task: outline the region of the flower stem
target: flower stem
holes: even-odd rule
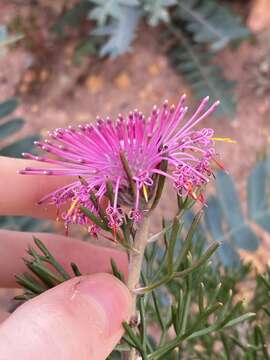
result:
[[[143,221],[137,231],[135,237],[133,246],[137,251],[130,252],[129,267],[129,275],[127,285],[131,292],[132,296],[132,307],[131,320],[132,318],[136,319],[137,315],[136,306],[136,300],[137,294],[133,290],[138,286],[140,279],[141,270],[144,254],[145,248],[147,244],[148,235],[149,229],[149,220],[150,222],[149,216],[145,216]],[[136,360],[136,349],[131,349],[129,356],[129,360]]]

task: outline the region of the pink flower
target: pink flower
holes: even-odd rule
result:
[[[166,100],[161,109],[154,107],[151,114],[147,119],[137,110],[130,112],[126,119],[120,114],[116,122],[112,122],[109,118],[105,120],[98,118],[95,125],[87,124],[65,129],[60,128],[48,133],[51,140],[37,141],[35,144],[48,153],[55,155],[57,159],[24,153],[24,157],[46,163],[53,164],[52,168],[46,166],[42,168],[29,167],[19,171],[19,174],[57,176],[74,176],[78,179],[46,196],[40,200],[40,204],[46,202],[54,203],[59,210],[66,202],[71,201],[71,205],[68,211],[61,214],[66,223],[92,224],[81,210],[81,206],[87,207],[91,212],[98,216],[99,209],[89,198],[90,192],[94,193],[99,205],[103,198],[108,198],[107,189],[108,182],[112,185],[114,199],[109,204],[105,213],[107,217],[109,227],[116,229],[122,225],[125,220],[126,208],[129,208],[128,216],[136,222],[142,217],[148,201],[154,196],[157,176],[164,176],[170,181],[181,196],[191,195],[196,198],[195,192],[208,182],[212,173],[211,162],[215,154],[213,136],[213,130],[205,128],[196,131],[194,127],[213,112],[220,102],[216,102],[207,109],[209,98],[203,99],[195,112],[188,120],[183,121],[188,109],[184,105],[185,95],[180,98],[178,105],[169,107]],[[168,170],[164,171],[160,169],[161,162],[167,162]],[[98,228],[94,227],[94,233]]]

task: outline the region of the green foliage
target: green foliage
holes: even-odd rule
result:
[[[110,55],[111,57],[115,57],[124,53],[130,50],[130,45],[134,38],[137,25],[140,19],[141,13],[139,9],[131,6],[121,6],[121,11],[117,12],[117,17],[113,17],[106,26],[101,26],[92,31],[92,35],[106,37],[105,43],[101,46],[100,51],[100,55],[103,56]]]
[[[207,207],[205,211],[205,218],[208,230],[212,238],[217,241],[221,241],[222,244],[219,250],[219,254],[223,264],[230,267],[239,264],[239,256],[236,249],[239,248],[250,251],[255,251],[259,244],[259,239],[252,229],[251,224],[255,223],[270,233],[270,213],[269,190],[270,183],[269,180],[269,158],[258,162],[252,170],[247,180],[247,184],[246,188],[248,201],[248,213],[246,218],[243,214],[243,211],[240,205],[240,200],[231,177],[223,172],[218,172],[216,181],[217,187],[217,196],[210,197],[207,201]]]
[[[127,7],[136,7],[140,4],[138,0],[88,0],[94,5],[95,5],[94,9],[89,13],[89,18],[97,21],[98,26],[104,26],[107,22],[109,20],[112,18],[117,19],[121,19],[123,16],[122,11]]]
[[[177,0],[146,0],[142,1],[143,10],[144,10],[146,14],[147,20],[150,26],[156,26],[161,22],[165,22],[165,23],[170,21],[170,17],[169,8],[177,4]]]
[[[160,329],[156,331],[160,338],[154,341],[149,334],[148,342],[152,345],[152,351],[157,352],[164,343],[164,351],[159,354],[160,358],[177,359],[181,358],[188,359],[211,359],[215,360],[232,359],[237,357],[228,357],[228,350],[240,359],[266,359],[270,358],[265,345],[269,342],[270,318],[265,312],[269,307],[270,270],[268,269],[265,275],[257,276],[257,284],[250,302],[239,300],[245,298],[246,280],[250,285],[250,279],[252,268],[250,264],[244,264],[240,262],[238,268],[223,268],[219,263],[214,266],[206,262],[202,266],[184,278],[175,278],[167,284],[165,289],[161,288],[153,291],[145,301],[147,305],[145,312],[148,316],[146,323],[151,324],[156,323]],[[183,258],[178,270],[183,271],[191,260],[190,253],[194,262],[201,258],[204,251],[205,239],[199,231],[200,236],[187,245],[187,239],[179,234],[180,250],[175,255],[176,259]],[[167,269],[163,262],[167,252],[162,243],[155,243],[148,246],[146,257],[147,264],[144,277],[145,281],[158,272],[162,274]],[[172,324],[176,334],[181,333],[182,328],[182,339],[179,335],[179,341],[174,342],[168,332]],[[239,322],[250,316],[251,321],[245,324]],[[184,249],[188,249],[186,259],[181,256]],[[169,239],[164,239],[165,243],[169,243]],[[219,343],[219,351],[215,350]],[[257,318],[252,317],[255,312]],[[170,353],[165,352],[170,348]]]
[[[40,294],[46,290],[55,286],[69,279],[73,276],[80,276],[80,272],[76,264],[71,263],[72,276],[63,268],[40,240],[34,237],[35,246],[36,244],[37,249],[30,245],[27,251],[28,255],[30,255],[30,259],[23,259],[26,266],[35,277],[28,273],[20,275],[15,275],[17,283],[25,289],[25,293],[16,297],[17,300],[28,300]],[[52,267],[50,268],[46,265],[48,264]]]
[[[238,41],[250,35],[249,30],[242,23],[242,19],[219,1],[211,0],[191,0],[187,1],[179,1],[179,6],[177,10],[177,17],[185,23],[187,31],[191,33],[194,41],[200,44],[206,44],[210,46],[211,50],[216,51],[223,49],[227,45],[234,41]]]
[[[80,2],[75,4],[74,6],[69,9],[66,10],[57,20],[52,28],[53,31],[60,36],[64,36],[65,32],[65,29],[70,27],[75,28],[79,27],[81,25],[81,21],[86,18],[85,17],[88,12],[92,7],[89,1],[87,0],[81,0]]]
[[[157,241],[158,237],[147,246],[141,278],[144,288],[134,289],[139,295],[138,300],[139,322],[123,323],[126,332],[110,359],[121,359],[121,353],[135,347],[143,359],[147,360],[188,358],[221,360],[228,359],[228,353],[237,354],[238,358],[253,359],[268,359],[269,355],[266,346],[269,334],[270,318],[267,313],[269,305],[270,269],[263,275],[258,276],[252,300],[248,304],[240,299],[244,297],[241,289],[245,289],[245,281],[249,279],[253,267],[240,263],[239,268],[224,269],[219,264],[211,265],[209,259],[214,250],[205,250],[205,239],[201,236],[194,236],[200,220],[200,213],[193,220],[191,226],[184,232],[184,216],[191,203],[184,202],[180,204],[178,214],[172,223],[168,223],[164,228],[162,241]],[[80,272],[74,263],[72,266],[73,274],[66,272],[40,240],[35,239],[36,249],[32,246],[28,250],[31,259],[23,260],[31,273],[16,276],[18,282],[25,290],[25,294],[17,298],[20,300],[27,300],[68,279],[73,276],[79,276]],[[113,273],[123,281],[122,276],[113,261],[112,264]],[[217,343],[219,344],[219,351],[214,351]],[[173,273],[169,280],[164,278]],[[156,331],[153,339],[153,327]],[[264,300],[258,303],[259,298]],[[35,279],[31,274],[35,274]]]
[[[16,133],[22,128],[24,124],[24,120],[20,118],[8,118],[17,107],[19,104],[18,98],[11,98],[1,103],[0,104],[0,138],[2,141],[7,139],[7,137]],[[0,148],[0,156],[20,157],[22,152],[28,150],[32,147],[33,141],[39,138],[36,136],[28,136]]]
[[[21,129],[24,123],[23,119],[19,118],[15,118],[1,125],[0,126],[0,140],[5,138],[15,133]]]
[[[227,80],[223,76],[221,67],[212,63],[213,56],[211,53],[204,51],[200,45],[192,44],[179,28],[175,27],[169,27],[168,38],[172,36],[176,39],[175,43],[170,49],[168,53],[172,64],[175,68],[188,82],[196,98],[201,99],[207,94],[214,100],[221,99],[221,103],[218,110],[222,115],[226,115],[229,119],[233,117],[235,109],[235,102],[231,90],[235,87],[235,82]]]
[[[180,0],[172,12],[171,18],[171,22],[168,26],[168,34],[166,41],[172,41],[174,38],[173,44],[168,53],[171,60],[177,71],[182,74],[190,85],[194,93],[197,98],[202,98],[205,94],[209,94],[213,99],[221,99],[220,114],[232,118],[235,111],[235,99],[232,91],[235,85],[235,81],[230,81],[225,79],[222,73],[222,69],[213,62],[213,51],[217,51],[222,49],[233,42],[241,40],[249,35],[249,30],[241,23],[241,18],[224,5],[215,0],[192,0],[190,1]]]
[[[51,230],[51,228],[48,223],[48,222],[41,220],[35,219],[30,217],[18,216],[0,216],[0,228],[3,229],[18,231],[31,232],[42,232],[42,231],[46,232],[50,230]]]
[[[242,262],[237,269],[228,269],[224,271],[222,268],[214,268],[213,271],[216,271],[221,278],[221,283],[228,282],[227,289],[231,288],[232,292],[232,303],[235,303],[239,297],[245,298],[247,292],[252,292],[251,300],[244,302],[245,311],[251,311],[257,313],[255,320],[247,326],[240,325],[230,331],[225,333],[221,332],[219,337],[217,334],[210,334],[206,337],[203,337],[198,344],[200,349],[198,356],[199,359],[206,359],[211,358],[219,360],[220,359],[269,359],[269,353],[267,350],[267,344],[269,343],[270,317],[265,311],[264,306],[269,307],[269,292],[266,288],[270,285],[269,269],[262,275],[257,276],[250,288],[251,281],[250,280],[252,269],[251,265],[245,265]],[[207,296],[211,298],[214,289],[217,284],[213,282],[213,273],[209,272],[206,276],[208,285],[210,279],[210,286],[206,287]],[[221,347],[219,352],[214,351],[217,342]],[[260,279],[265,279],[265,283]],[[226,296],[228,291],[222,296]],[[231,356],[235,353],[235,357]]]
[[[220,114],[232,118],[235,111],[235,101],[233,93],[235,82],[224,78],[221,67],[215,64],[213,59],[214,53],[233,43],[239,42],[250,35],[249,30],[243,25],[241,17],[230,8],[217,0],[126,0],[82,0],[62,15],[53,28],[61,35],[67,26],[78,27],[82,19],[88,19],[93,21],[93,27],[88,38],[82,40],[75,55],[75,62],[80,63],[82,54],[94,54],[98,52],[102,56],[115,57],[130,51],[132,43],[136,36],[139,23],[144,19],[151,26],[163,25],[162,34],[166,33],[165,40],[165,45],[172,44],[168,52],[168,56],[178,72],[185,77],[197,98],[201,98],[208,94],[214,99],[221,99]]]
[[[270,183],[269,179],[270,173],[270,160],[268,157],[267,159],[257,162],[255,166],[252,170],[247,183],[248,205],[249,205],[248,209],[249,213],[248,215],[250,220],[255,221],[259,225],[266,231],[270,232],[270,210],[269,195]]]

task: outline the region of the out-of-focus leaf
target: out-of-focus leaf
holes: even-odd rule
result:
[[[41,220],[35,219],[30,217],[16,216],[1,216],[0,219],[0,227],[4,229],[12,230],[16,231],[35,232],[47,232],[52,230],[52,228],[48,221]]]
[[[228,233],[232,238],[235,245],[241,248],[246,250],[253,251],[257,249],[259,242],[257,237],[249,225],[244,218],[240,204],[240,200],[237,193],[232,180],[226,173],[221,171],[217,173],[217,189],[221,208],[227,223],[228,227]]]
[[[232,267],[240,264],[240,259],[238,254],[234,246],[230,243],[230,239],[225,239],[224,236],[223,225],[222,227],[223,221],[223,215],[217,198],[213,197],[207,198],[207,207],[205,210],[205,220],[208,228],[214,240],[219,240],[223,239],[220,246],[217,251],[218,254],[223,265],[227,267]]]
[[[193,36],[194,41],[198,43],[204,43],[209,44],[212,50],[217,51],[223,48],[231,42],[245,38],[250,35],[250,31],[248,29],[243,23],[241,17],[235,13],[228,7],[215,0],[188,0],[190,1],[180,0],[178,5],[179,7],[177,13],[180,19],[186,23],[186,28]]]
[[[89,12],[89,18],[93,20],[96,20],[99,26],[104,26],[109,18],[113,18],[118,19],[116,18],[122,17],[122,13],[123,7],[132,7],[136,6],[136,8],[139,4],[139,0],[88,0],[95,6],[92,11]]]
[[[10,35],[8,34],[6,26],[0,26],[0,56],[1,56],[5,55],[6,51],[5,52],[7,46],[14,43],[23,38],[23,36],[22,34],[18,34]]]
[[[121,360],[121,353],[116,351],[114,351],[109,355],[108,360]]]
[[[134,7],[122,6],[121,11],[121,16],[119,15],[118,19],[112,20],[108,26],[101,27],[94,30],[91,34],[98,36],[108,36],[108,39],[105,43],[100,50],[100,55],[103,56],[110,55],[111,57],[115,57],[131,50],[131,43],[134,39],[137,26],[141,16],[141,11],[137,8]]]
[[[232,91],[235,85],[235,82],[224,78],[222,68],[213,62],[213,55],[199,45],[191,43],[189,37],[186,37],[181,28],[181,23],[173,26],[169,26],[168,37],[167,36],[168,41],[175,37],[175,41],[170,49],[168,53],[171,63],[180,74],[185,77],[197,99],[202,99],[207,93],[211,98],[213,100],[221,100],[220,106],[218,108],[216,114],[224,115],[229,119],[234,117],[235,109],[235,99]]]
[[[62,15],[60,17],[53,26],[52,30],[60,36],[64,36],[64,31],[66,27],[78,27],[82,23],[81,22],[86,16],[88,12],[92,7],[91,2],[87,0],[83,0],[79,2],[76,5],[69,9]]]
[[[14,118],[5,123],[1,125],[0,126],[0,140],[5,138],[20,130],[24,124],[24,120],[20,118]]]
[[[10,98],[10,99],[4,102],[0,103],[0,118],[2,118],[12,113],[17,107],[19,103],[18,99],[16,98]]]
[[[168,22],[170,19],[169,11],[169,7],[170,7],[177,4],[177,0],[146,0],[148,1],[144,1],[143,7],[145,12],[147,13],[148,21],[151,26],[156,26],[161,22]]]
[[[85,56],[92,55],[96,55],[97,53],[97,48],[96,44],[92,40],[92,38],[88,38],[87,40],[83,42],[77,47],[73,56],[73,62],[76,64],[80,64]]]
[[[267,231],[270,232],[270,212],[269,195],[267,192],[267,188],[269,188],[270,182],[269,175],[267,171],[267,160],[259,161],[253,169],[248,179],[247,187],[248,201],[248,214],[250,219],[254,221]]]
[[[33,147],[33,142],[39,139],[39,137],[37,136],[30,136],[23,138],[23,139],[9,145],[1,149],[0,150],[0,155],[2,156],[17,157],[21,157],[21,153],[27,151]]]

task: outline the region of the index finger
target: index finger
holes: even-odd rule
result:
[[[30,160],[7,158],[9,157],[0,157],[0,167],[1,171],[0,180],[0,215],[22,215],[31,216],[39,218],[56,218],[56,209],[54,205],[38,205],[38,202],[43,196],[72,181],[72,177],[56,176],[42,176],[38,175],[32,176],[25,176],[17,174],[17,170],[31,166],[39,167],[40,163]]]

